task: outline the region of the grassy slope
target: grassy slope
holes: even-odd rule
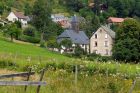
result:
[[[85,66],[89,68],[89,70],[93,69],[98,70],[94,72],[95,74],[94,76],[85,76],[87,75],[83,73],[81,76],[79,71],[78,80],[77,93],[93,93],[94,90],[94,93],[114,93],[110,91],[115,91],[117,92],[115,93],[127,93],[127,92],[131,86],[132,81],[131,79],[125,80],[118,76],[121,76],[119,75],[115,75],[115,74],[108,77],[107,76],[107,75],[100,74],[99,73],[106,73],[106,72],[108,68],[109,73],[115,73],[117,69],[118,71],[116,72],[125,75],[129,75],[137,73],[139,73],[140,70],[137,70],[136,68],[137,66],[140,67],[139,65],[124,64],[108,63],[103,63],[83,61],[81,61],[81,60],[77,62],[84,65],[82,66],[81,64],[81,67]],[[42,59],[42,66],[44,66],[44,63],[51,62],[51,61],[60,63],[63,62],[67,62],[72,61],[69,63],[74,62],[71,59],[59,54],[51,52],[46,49],[41,48],[33,45],[22,44],[14,43],[7,41],[3,39],[0,39],[0,60],[3,59],[11,59],[17,63],[20,67],[18,68],[20,69],[27,65],[28,64],[27,59],[28,56],[32,57],[31,63],[32,62],[34,64],[39,62],[39,55]],[[51,68],[49,72],[48,70],[45,75],[44,80],[50,85],[48,86],[42,87],[41,92],[42,93],[57,93],[64,93],[69,92],[67,93],[72,93],[75,91],[74,80],[74,74],[70,73],[67,73],[66,70],[57,69],[56,71],[52,71]],[[7,90],[11,90],[12,90],[11,93],[24,93],[23,90],[25,88],[21,87],[12,87],[11,86],[7,87],[0,87],[1,92],[0,93],[7,93],[10,91]],[[27,93],[34,93],[36,89],[35,88],[37,87],[29,87]],[[109,86],[109,84],[113,84],[113,86],[115,86],[115,90],[114,89],[114,87],[105,87],[105,86]],[[139,91],[138,87],[134,87],[136,88],[135,91]],[[100,76],[96,76],[96,74],[99,74],[99,75]],[[17,56],[15,60],[15,58],[16,54]],[[105,79],[108,78],[108,81]],[[133,92],[136,93],[138,92]]]
[[[46,63],[46,62],[50,62],[51,61],[57,60],[57,62],[63,62],[68,61],[71,59],[67,57],[59,54],[57,53],[52,52],[47,50],[48,49],[38,47],[30,44],[25,44],[13,43],[8,41],[4,39],[1,39],[0,37],[0,60],[10,60],[14,61],[21,66],[26,66],[24,65],[28,64],[28,59],[29,57],[31,59],[30,63],[31,62],[34,64],[40,63],[41,61],[42,65]]]

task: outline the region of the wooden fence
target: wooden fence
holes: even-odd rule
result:
[[[30,76],[35,74],[36,73],[30,70],[32,70],[30,67],[29,72],[22,72],[18,73],[8,74],[0,75],[0,79],[10,78],[19,77],[27,77],[26,81],[0,81],[0,86],[25,86],[25,90],[24,88],[25,92],[26,92],[28,86],[37,86],[37,88],[36,93],[39,93],[40,91],[40,87],[42,86],[46,86],[46,82],[41,80],[43,80],[44,72],[45,74],[45,70],[44,68],[41,72],[41,75],[39,81],[28,81],[30,80]]]

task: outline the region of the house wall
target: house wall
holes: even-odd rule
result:
[[[8,21],[15,22],[17,19],[18,21],[18,19],[12,11],[8,16],[8,18],[7,16]]]
[[[98,54],[101,54],[103,56],[111,56],[112,54],[112,48],[113,40],[110,35],[108,35],[106,31],[102,28],[99,28],[93,35],[90,40],[90,53],[94,53],[94,52]],[[105,42],[107,42],[107,46],[105,46]],[[95,38],[95,35],[97,35],[97,38]],[[96,41],[97,43],[95,43]],[[97,44],[97,46],[95,45]]]
[[[7,21],[15,22],[16,21],[20,21],[22,26],[22,28],[28,27],[27,26],[28,23],[27,20],[23,19],[20,19],[17,17],[15,15],[12,11],[7,18],[9,20]]]

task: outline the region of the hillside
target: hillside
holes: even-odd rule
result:
[[[49,61],[57,60],[59,62],[68,61],[70,58],[67,57],[53,52],[46,50],[48,49],[41,48],[32,44],[25,44],[13,43],[1,38],[0,39],[0,58],[1,58],[0,60],[5,60],[3,59],[9,60],[13,59],[17,61],[17,63],[23,64],[30,60],[34,64],[38,63],[41,60],[43,60],[42,64]]]

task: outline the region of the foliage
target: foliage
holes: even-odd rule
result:
[[[57,40],[51,40],[47,41],[47,47],[50,48],[59,48],[59,44],[55,41]]]
[[[0,15],[2,15],[4,11],[4,6],[2,2],[0,2]]]
[[[39,43],[40,41],[40,39],[36,37],[29,36],[25,35],[21,35],[19,38],[19,40],[32,43]]]
[[[16,24],[18,28],[22,28],[21,22],[19,21],[15,21],[14,23]]]
[[[61,34],[64,30],[59,24],[52,22],[51,21],[44,33],[44,40],[47,41],[52,40],[56,40],[57,36]]]
[[[12,42],[14,38],[18,39],[18,38],[21,33],[21,29],[18,28],[16,24],[12,23],[13,24],[9,24],[4,27],[4,31],[3,29],[5,35],[10,36],[11,40]]]
[[[50,16],[51,18],[50,13],[51,15],[51,9],[49,3],[50,5],[50,0],[37,0],[34,5],[33,8],[33,13],[32,11],[33,17],[33,24],[36,28],[38,32],[39,31],[41,34],[40,33],[41,37],[40,35],[40,41],[41,43],[44,42],[44,34],[47,29],[48,29],[51,19]]]
[[[74,50],[74,54],[72,54],[76,57],[80,57],[81,59],[82,56],[87,54],[83,48],[82,48],[78,45],[77,45]]]
[[[72,41],[68,39],[65,39],[60,42],[60,46],[64,46],[66,48],[71,48],[72,46]]]
[[[23,34],[28,36],[35,37],[36,35],[36,29],[34,27],[30,26],[26,28],[25,28],[23,32]]]
[[[24,14],[27,15],[31,15],[32,11],[32,8],[30,4],[29,3],[25,3],[24,10]]]
[[[135,61],[138,62],[140,61],[140,36],[139,38],[140,32],[140,25],[136,20],[132,19],[129,19],[127,20],[122,24],[120,28],[116,33],[116,37],[115,44],[113,48],[113,57],[118,60],[122,60],[128,62],[132,61],[135,62]]]

